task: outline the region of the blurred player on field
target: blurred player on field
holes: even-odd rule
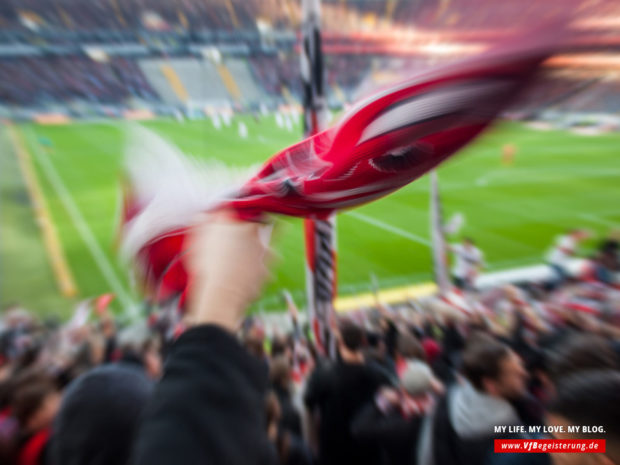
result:
[[[506,166],[512,166],[514,163],[514,159],[517,151],[516,147],[512,144],[507,144],[502,147],[502,164]]]
[[[472,238],[465,237],[460,244],[449,244],[449,250],[454,254],[454,264],[452,272],[455,286],[464,290],[474,290],[476,287],[476,281],[479,274],[484,265],[484,256],[481,250],[476,247]]]
[[[546,256],[546,260],[554,273],[550,285],[553,289],[567,280],[571,276],[568,267],[569,261],[575,256],[578,245],[590,236],[586,230],[580,229],[574,229],[569,231],[565,234],[557,237],[553,246]]]

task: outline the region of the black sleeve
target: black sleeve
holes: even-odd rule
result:
[[[310,376],[307,383],[304,395],[304,402],[308,409],[312,410],[318,406],[322,401],[326,390],[326,386],[328,383],[328,370],[330,365],[328,362],[326,366],[317,366]]]
[[[135,443],[133,464],[138,465],[215,464],[240,465],[264,463],[270,447],[265,433],[264,402],[267,380],[258,363],[242,348],[233,335],[216,326],[207,325],[188,330],[174,344],[166,364],[163,377],[157,386],[146,411],[144,420]]]
[[[384,415],[372,401],[361,409],[352,422],[351,431],[354,438],[358,441],[379,444],[392,442],[397,439],[406,438],[410,427],[408,421],[398,415]]]
[[[398,330],[396,326],[392,320],[388,320],[388,327],[386,332],[385,337],[386,350],[389,356],[394,360],[396,356],[397,343],[398,337]]]
[[[398,378],[395,372],[395,367],[393,375],[388,368],[384,368],[378,365],[366,365],[370,370],[371,376],[368,382],[369,386],[372,386],[373,395],[380,387],[387,386],[393,386],[398,385]]]
[[[116,336],[110,336],[112,337],[106,339],[105,341],[104,356],[104,361],[105,363],[109,363],[113,361],[112,359],[117,346]]]
[[[527,346],[525,339],[525,320],[523,316],[520,312],[517,312],[515,325],[510,336],[509,344],[518,352],[525,346]]]

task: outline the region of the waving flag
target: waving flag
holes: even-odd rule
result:
[[[426,173],[449,157],[483,131],[526,85],[541,63],[551,52],[550,44],[540,35],[538,44],[530,37],[520,39],[516,45],[504,46],[470,59],[416,76],[362,100],[345,115],[337,126],[322,132],[284,150],[267,162],[256,176],[243,186],[229,205],[240,210],[278,213],[297,216],[327,218],[335,211],[360,205],[382,197],[406,185]]]
[[[355,105],[335,127],[320,132],[282,151],[266,162],[257,174],[237,188],[232,184],[224,186],[219,172],[212,175],[210,181],[196,182],[199,170],[179,161],[177,152],[171,150],[172,161],[163,156],[158,158],[157,166],[149,165],[131,175],[133,204],[138,208],[128,208],[132,213],[124,223],[123,234],[125,252],[138,259],[139,267],[148,289],[164,289],[164,295],[149,297],[164,298],[184,291],[187,280],[184,264],[185,234],[197,212],[224,207],[235,209],[242,219],[253,220],[268,212],[327,221],[338,210],[354,207],[385,196],[408,184],[434,168],[480,134],[519,93],[536,73],[541,63],[557,49],[558,41],[552,38],[553,27],[542,31],[532,31],[481,55],[417,75],[368,97]],[[333,256],[330,264],[328,254],[320,255],[326,266],[317,268],[318,261],[310,262],[316,271],[313,286],[326,300],[333,291]],[[315,258],[321,247],[333,249],[333,237],[326,228],[318,228],[312,233]],[[138,144],[135,149],[144,151],[149,144]],[[203,194],[211,184],[217,192]],[[158,205],[169,209],[168,214],[158,210]]]

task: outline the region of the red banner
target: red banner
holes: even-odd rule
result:
[[[604,439],[524,439],[512,440],[494,439],[494,452],[497,453],[605,453],[606,449],[606,444]]]

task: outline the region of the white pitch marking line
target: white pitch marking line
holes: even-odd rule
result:
[[[85,220],[63,181],[48,157],[42,155],[36,143],[31,143],[36,158],[43,169],[48,180],[51,184],[56,192],[72,220],[83,241],[89,250],[101,272],[110,287],[118,297],[124,307],[126,312],[131,312],[131,316],[135,316],[136,309],[134,303],[124,289],[121,283],[115,273],[112,266]],[[28,138],[32,141],[32,137]]]
[[[620,226],[620,223],[607,220],[600,218],[597,216],[589,214],[580,214],[579,216],[582,218],[594,223],[597,223],[603,225],[612,227],[616,227]]]
[[[346,215],[351,216],[357,219],[365,222],[374,226],[405,238],[417,243],[419,243],[428,247],[431,247],[431,242],[425,238],[421,237],[399,228],[391,225],[382,221],[376,219],[357,212],[347,212]]]

